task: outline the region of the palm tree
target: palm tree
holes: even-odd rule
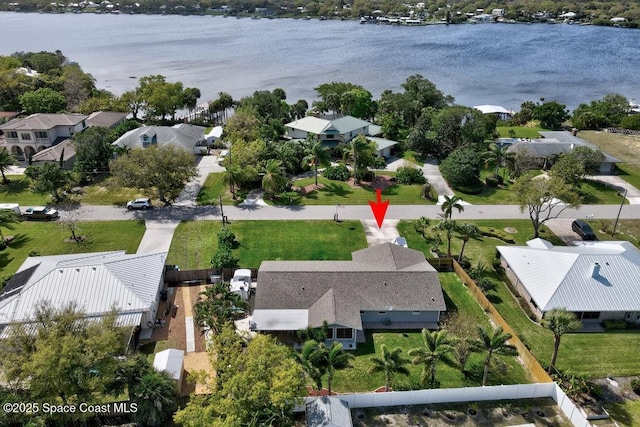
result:
[[[456,340],[449,336],[446,330],[433,331],[431,332],[423,328],[422,333],[424,347],[409,350],[408,354],[413,357],[412,363],[416,365],[423,364],[423,370],[421,376],[421,384],[426,385],[428,378],[430,383],[431,387],[435,386],[436,380],[435,381],[437,364],[441,359],[446,363],[453,364],[454,362],[448,358],[454,349],[454,345]]]
[[[165,425],[165,421],[169,419],[177,407],[174,381],[166,371],[160,371],[150,370],[129,391],[131,401],[137,403],[137,411],[134,415],[134,419],[150,426]]]
[[[222,176],[222,184],[226,186],[228,185],[232,196],[233,200],[236,200],[236,196],[235,189],[240,173],[240,169],[234,166],[229,165],[223,173]]]
[[[374,365],[367,371],[370,373],[384,372],[385,376],[385,391],[389,391],[389,385],[394,375],[397,373],[405,375],[409,375],[409,371],[404,365],[410,362],[409,360],[401,357],[402,348],[398,347],[391,351],[388,350],[385,344],[381,344],[381,349],[382,357],[373,356],[369,359]]]
[[[484,160],[490,163],[495,165],[494,175],[498,177],[499,169],[503,164],[505,160],[510,154],[507,150],[510,146],[506,145],[501,146],[495,143],[490,143],[489,147],[487,152],[483,153]]]
[[[579,329],[582,327],[582,323],[576,317],[575,313],[569,311],[564,308],[555,308],[546,312],[542,321],[542,326],[552,331],[554,338],[554,347],[552,357],[548,369],[549,375],[555,367],[555,364],[559,349],[561,337],[565,333]]]
[[[449,219],[446,219],[439,222],[436,228],[439,230],[443,230],[446,232],[447,242],[447,256],[451,259],[451,240],[456,229],[456,222]]]
[[[209,328],[215,333],[219,333],[226,323],[230,323],[242,316],[247,305],[240,295],[231,291],[228,282],[220,282],[206,288],[201,294],[201,298],[194,306],[196,323],[204,329]]]
[[[464,211],[464,206],[460,203],[463,200],[456,196],[448,196],[444,195],[445,200],[441,206],[441,209],[444,214],[444,219],[452,219],[452,213],[453,209],[457,209],[459,213],[460,212]]]
[[[306,156],[304,158],[302,163],[307,164],[312,163],[315,174],[315,185],[318,186],[318,166],[327,166],[330,162],[330,157],[327,150],[317,138],[315,134],[309,134],[307,137],[307,145],[305,151]]]
[[[2,180],[5,185],[9,183],[9,181],[6,177],[5,173],[9,172],[9,167],[13,165],[16,161],[12,154],[5,148],[0,149],[0,172],[2,176]]]
[[[487,352],[484,364],[484,369],[482,382],[482,386],[485,386],[487,381],[489,370],[492,360],[495,355],[516,355],[517,351],[515,347],[507,343],[508,340],[512,338],[512,335],[503,331],[502,327],[499,327],[490,332],[481,326],[478,326],[478,330],[480,337],[473,341],[472,344],[474,351],[479,352]]]
[[[280,160],[274,159],[268,159],[264,168],[265,173],[262,180],[262,186],[265,191],[271,193],[275,193],[280,191],[285,188],[288,182]]]
[[[221,92],[217,95],[219,96],[218,101],[218,107],[223,115],[223,121],[227,122],[226,121],[227,117],[227,110],[232,109],[235,103],[231,95],[225,92]]]
[[[336,371],[342,369],[346,368],[351,366],[351,360],[354,356],[350,353],[346,352],[343,348],[342,343],[335,341],[327,348],[322,342],[320,347],[324,347],[326,352],[326,356],[324,360],[324,367],[327,377],[327,382],[328,394],[331,395],[333,378]]]
[[[298,359],[306,373],[314,382],[319,391],[322,387],[322,378],[326,373],[328,394],[331,395],[334,375],[337,370],[343,369],[351,366],[351,361],[354,356],[344,350],[342,344],[336,341],[332,342],[331,346],[327,347],[324,342],[319,343],[314,340],[305,341]]]
[[[466,244],[472,238],[476,238],[479,236],[480,232],[478,228],[475,224],[468,223],[464,223],[457,226],[456,230],[461,236],[463,242],[458,259],[460,262],[462,259]]]
[[[298,356],[298,361],[301,365],[304,371],[313,382],[319,392],[322,388],[322,377],[324,374],[320,361],[321,356],[320,345],[316,340],[309,340],[304,343]]]
[[[359,177],[359,172],[363,167],[363,163],[361,159],[363,151],[367,149],[369,144],[366,138],[362,135],[358,135],[358,136],[345,144],[346,148],[346,155],[353,159],[352,164],[353,166],[355,182],[358,183],[360,182]]]

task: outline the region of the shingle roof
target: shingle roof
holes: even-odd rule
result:
[[[640,311],[640,251],[628,242],[580,242],[577,246],[557,247],[547,242],[543,245],[531,240],[526,247],[497,246],[498,250],[539,308],[544,312],[553,308],[565,308],[571,311]],[[599,270],[598,274],[593,274],[596,263]]]
[[[421,252],[388,243],[353,252],[351,261],[263,261],[258,272],[258,280],[254,311],[265,310],[308,310],[308,325],[321,326],[324,319],[344,326],[362,329],[360,310],[404,310],[419,311],[432,310],[445,311],[446,307],[437,272],[425,259]]]
[[[570,132],[564,131],[541,131],[539,133],[543,138],[519,142],[511,145],[508,149],[509,152],[519,152],[523,150],[528,150],[533,155],[537,157],[546,157],[558,154],[565,153],[572,151],[575,146],[584,146],[596,151],[600,151],[599,147],[571,134]],[[606,162],[620,162],[620,160],[604,152],[603,153]]]
[[[306,421],[308,427],[350,427],[353,425],[349,406],[347,402],[336,397],[322,396],[306,404]]]
[[[28,322],[32,317],[37,303],[45,299],[57,307],[74,302],[89,316],[100,316],[111,311],[115,305],[121,314],[144,313],[155,303],[159,285],[164,269],[165,253],[135,255],[126,255],[124,251],[37,257],[28,257],[0,295],[0,324]]]
[[[117,112],[99,111],[93,113],[89,115],[86,122],[87,126],[93,126],[106,128],[110,128],[122,121],[127,117],[127,113]]]
[[[0,129],[5,130],[46,130],[51,129],[57,126],[74,126],[86,119],[88,116],[80,114],[72,114],[68,113],[62,114],[52,114],[36,113],[22,119],[15,119],[1,126]]]
[[[156,136],[158,146],[162,146],[168,144],[174,145],[192,151],[197,143],[204,140],[204,127],[185,124],[180,124],[172,127],[160,126],[144,126],[130,131],[126,133],[112,144],[123,148],[125,146],[131,149],[138,148],[143,148],[143,143],[140,136],[145,135]]]

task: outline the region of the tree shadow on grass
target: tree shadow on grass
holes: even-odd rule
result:
[[[502,298],[500,296],[493,294],[487,294],[486,296],[487,300],[493,304],[499,304],[503,302]]]
[[[8,247],[12,249],[18,249],[23,247],[27,244],[33,239],[26,234],[18,234],[8,243]]]
[[[338,184],[334,183],[329,183],[322,188],[316,191],[325,192],[335,196],[346,197],[354,192]]]
[[[29,182],[25,179],[21,179],[17,180],[10,180],[9,184],[4,184],[0,186],[2,193],[8,196],[14,196],[24,192],[29,189]]]
[[[8,253],[4,252],[0,252],[0,268],[5,268],[13,259],[14,258],[10,257]]]

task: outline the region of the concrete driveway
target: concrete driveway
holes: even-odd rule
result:
[[[626,197],[630,204],[640,204],[640,190],[639,190],[618,176],[614,175],[597,175],[589,178],[589,179],[600,182],[604,183],[609,186],[614,188],[622,193],[623,195],[626,189]]]
[[[180,220],[168,220],[162,221],[146,220],[145,223],[146,230],[140,243],[136,254],[168,252],[170,247],[175,230],[180,223]]]
[[[394,238],[399,236],[399,233],[397,229],[398,220],[393,220],[388,219],[384,220],[381,228],[378,228],[377,222],[374,220],[360,220],[364,227],[365,235],[369,246],[373,246],[387,242],[391,242]]]
[[[571,225],[574,219],[552,219],[545,222],[545,225],[557,236],[567,245],[575,245],[575,241],[580,241],[582,240],[580,236],[572,230]]]
[[[199,190],[204,184],[208,175],[211,173],[218,173],[226,171],[223,167],[218,164],[217,156],[198,156],[196,159],[196,166],[199,174],[187,184],[174,203],[177,206],[196,206],[197,204],[196,200]]]

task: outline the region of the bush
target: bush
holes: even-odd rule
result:
[[[426,181],[422,170],[411,166],[402,166],[397,169],[396,178],[399,183],[404,184],[424,184]]]
[[[634,392],[635,393],[639,395],[640,395],[640,378],[636,378],[631,381],[631,387]]]
[[[345,164],[341,163],[339,165],[327,167],[323,172],[324,177],[331,180],[346,181],[348,180],[351,174]]]
[[[621,319],[617,319],[613,320],[605,320],[603,323],[605,329],[610,330],[625,329],[629,326],[628,325],[626,321]]]
[[[218,247],[227,246],[225,247],[231,248],[233,247],[236,239],[236,235],[227,227],[223,227],[217,234]]]
[[[456,149],[445,159],[441,162],[440,169],[443,176],[451,186],[463,192],[462,188],[476,188],[479,182],[479,173],[480,155],[472,149],[468,148]]]
[[[485,178],[485,182],[487,186],[492,187],[498,187],[499,183],[498,179],[495,176],[491,175],[490,175]]]
[[[640,114],[635,114],[633,115],[626,116],[622,119],[621,126],[626,129],[636,130],[640,130]]]
[[[507,233],[503,230],[496,229],[492,227],[479,227],[480,232],[483,236],[496,238],[506,243],[512,244],[516,243],[514,239]]]
[[[434,189],[430,183],[426,182],[422,187],[421,192],[421,197],[433,201],[437,201],[438,199],[438,194],[436,190]]]
[[[455,188],[459,191],[465,194],[472,195],[476,195],[482,193],[483,189],[483,187],[481,181],[476,181],[474,184],[470,185],[460,185],[456,187],[453,188]]]
[[[212,267],[217,270],[221,270],[224,268],[234,268],[238,266],[239,259],[233,256],[230,248],[226,246],[220,246],[214,256],[212,257],[211,262]]]

